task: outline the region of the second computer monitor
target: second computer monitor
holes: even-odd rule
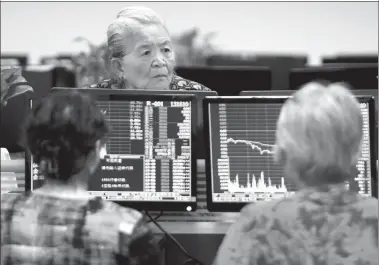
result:
[[[203,99],[208,96],[216,96],[218,95],[216,91],[189,90],[138,90],[126,89],[124,90],[118,90],[118,93],[125,95],[194,95],[196,98],[196,108],[193,109],[193,126],[197,129],[193,131],[195,135],[196,142],[194,142],[195,150],[197,159],[206,159],[206,148],[208,148],[204,145],[203,114]],[[59,90],[72,90],[72,88],[61,88],[57,87],[52,89],[52,91]],[[108,89],[95,89],[101,93],[107,93]],[[86,90],[84,89],[79,89],[75,88],[80,91]]]
[[[118,90],[104,90],[89,89],[81,91],[92,95],[109,123],[111,128],[108,140],[100,155],[101,159],[99,168],[89,181],[89,194],[120,203],[122,205],[139,209],[167,211],[171,210],[192,211],[196,209],[196,159],[193,154],[192,111],[196,104],[195,98],[190,95],[126,95]],[[31,156],[31,190],[37,189],[44,183],[44,179],[38,170],[38,167]],[[53,93],[66,93],[66,89],[61,90],[55,89]]]
[[[242,91],[239,96],[286,96],[290,96],[296,92],[297,91],[291,90],[273,90],[267,91],[262,90],[258,91]],[[354,95],[358,96],[373,97],[377,107],[378,103],[378,93],[379,91],[376,89],[363,89],[359,90],[350,90]]]
[[[175,70],[180,76],[200,83],[215,91],[217,91],[218,95],[225,96],[233,96],[237,95],[244,90],[271,90],[271,71],[268,67],[258,66],[249,66],[251,67],[243,66],[239,67],[215,66],[211,67],[207,67],[179,67]]]
[[[289,97],[218,97],[206,98],[204,104],[206,133],[209,144],[209,155],[207,161],[207,203],[209,211],[240,211],[242,207],[248,203],[271,200],[275,198],[279,198],[291,196],[296,193],[297,187],[283,175],[283,169],[281,165],[274,163],[272,155],[275,142],[276,125],[282,105]],[[369,196],[377,196],[374,145],[375,145],[373,128],[374,122],[373,115],[375,111],[372,98],[359,98],[364,122],[362,152],[357,167],[360,173],[353,184],[358,184],[361,194]]]

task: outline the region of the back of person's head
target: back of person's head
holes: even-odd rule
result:
[[[295,92],[292,98],[287,100],[282,109],[277,123],[276,142],[274,155],[275,161],[283,163],[285,172],[289,174],[297,175],[303,183],[310,185],[326,183],[339,183],[344,181],[356,171],[356,165],[360,152],[362,136],[362,126],[363,122],[359,103],[345,83],[329,83],[311,82],[301,87],[299,91]],[[343,174],[328,174],[328,172],[338,172]]]
[[[128,47],[127,47],[125,39],[128,38],[132,38],[134,33],[137,31],[140,26],[151,25],[159,25],[164,27],[168,31],[163,20],[156,12],[149,8],[141,6],[132,6],[123,8],[117,15],[115,20],[109,25],[107,32],[108,40],[108,44],[109,54],[111,58],[122,58],[127,52]]]
[[[26,141],[35,163],[40,164],[40,169],[46,177],[62,181],[68,181],[70,177],[81,172],[90,165],[89,173],[93,173],[98,163],[99,153],[109,129],[101,111],[89,95],[75,91],[68,92],[55,92],[47,96],[34,106],[28,119],[26,125]]]

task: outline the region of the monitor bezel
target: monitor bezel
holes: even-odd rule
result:
[[[239,95],[242,96],[290,96],[296,92],[298,90],[244,90],[246,91],[241,91]],[[365,89],[359,90],[353,89],[349,91],[355,95],[355,96],[366,97],[374,97],[374,98],[378,97],[378,90],[376,89]]]
[[[239,212],[245,206],[250,202],[243,203],[235,202],[213,202],[212,176],[211,159],[211,142],[210,127],[209,118],[210,104],[215,103],[252,103],[275,104],[282,104],[290,97],[288,96],[225,96],[219,96],[217,97],[206,97],[203,102],[204,126],[204,140],[208,147],[207,150],[207,157],[205,165],[206,173],[206,183],[207,209],[211,212]]]
[[[320,66],[305,67],[299,68],[294,68],[290,70],[289,75],[289,86],[290,90],[298,90],[302,86],[312,81],[318,81],[316,80],[331,82],[346,82],[345,77],[347,71],[362,70],[368,69],[369,70],[376,68],[378,72],[378,63],[365,63],[363,64],[333,64],[329,65],[327,64]],[[313,80],[309,79],[308,81],[301,84],[297,84],[294,80],[305,74],[314,74]],[[329,80],[323,76],[325,74],[333,74],[335,78],[331,78],[336,81]],[[352,90],[359,90],[361,89],[356,87]],[[349,82],[349,80],[346,81]]]
[[[207,203],[207,209],[212,212],[239,212],[245,206],[251,202],[244,203],[234,202],[213,202],[212,192],[213,194],[212,184],[211,153],[210,140],[209,113],[210,109],[209,107],[211,103],[261,103],[266,104],[274,103],[279,103],[283,104],[288,99],[292,97],[289,95],[264,95],[258,96],[222,97],[208,97],[203,101],[204,127],[204,131],[205,141],[209,148],[207,150],[207,157],[205,166],[206,170]],[[375,114],[376,114],[374,97],[370,96],[363,96],[355,95],[357,99],[360,103],[368,103],[369,113],[370,156],[371,174],[371,185],[372,197],[378,198],[378,188],[377,169],[375,149],[376,144],[375,137]]]
[[[106,94],[110,93],[111,90],[113,94],[130,95],[169,95],[186,94],[184,95],[192,94],[196,95],[197,94],[213,94],[217,93],[216,91],[208,90],[149,90],[127,89],[120,89],[98,88],[82,88],[60,87],[54,87],[50,90],[53,91],[62,91],[73,90],[86,92],[84,91],[90,91],[96,94]]]
[[[121,90],[117,90],[119,94],[138,95],[144,94],[149,95],[176,95],[180,94],[185,95],[196,95],[197,105],[195,110],[196,116],[196,120],[194,120],[196,129],[195,131],[196,135],[196,139],[203,139],[205,135],[201,135],[204,133],[203,125],[199,127],[199,119],[203,119],[203,115],[199,114],[199,108],[202,108],[203,106],[202,102],[205,97],[210,96],[218,96],[218,92],[211,90],[149,90],[127,89],[123,89]],[[197,159],[202,159],[203,161],[206,157],[206,152],[203,147],[205,146],[195,143],[195,147],[197,155]],[[89,89],[99,91],[99,93],[106,93],[110,89],[98,88],[91,88]],[[54,87],[51,91],[62,90],[72,90],[73,88],[62,87]],[[74,88],[81,91],[88,90],[85,88]]]
[[[375,101],[374,97],[370,96],[362,96],[356,95],[356,97],[360,103],[366,103],[370,106],[368,106],[369,112],[369,128],[370,150],[370,154],[371,176],[371,185],[372,197],[378,198],[378,192],[377,163],[377,159],[375,150],[377,145],[376,140],[375,134],[376,132],[376,110]]]
[[[192,143],[196,142],[196,134],[193,132],[194,128],[191,123],[192,134],[191,132],[191,197],[195,197],[195,201],[184,202],[182,201],[167,201],[169,202],[161,201],[158,202],[154,201],[111,201],[125,207],[133,208],[138,210],[155,211],[196,211],[197,205],[197,167],[196,163],[197,159],[195,145]],[[187,101],[191,101],[192,108],[197,108],[196,96],[189,94],[176,94],[158,95],[154,94],[150,95],[144,94],[137,94],[133,95],[126,93],[122,90],[98,89],[76,89],[70,88],[70,90],[74,90],[89,94],[96,100],[98,97],[107,96],[112,100],[141,101],[160,101],[158,100],[167,101],[178,100]],[[31,172],[31,156],[29,152],[27,158],[28,168],[29,170],[26,176],[29,190],[31,189],[31,183],[32,179]],[[63,92],[67,92],[68,89],[61,89],[55,88],[53,93]],[[191,112],[191,121],[196,120],[194,116],[196,112]]]
[[[246,90],[240,92],[240,96],[290,96],[294,94],[297,90],[273,90],[269,91],[265,90],[261,90],[257,91],[253,90]],[[353,89],[349,91],[357,97],[373,97],[375,102],[374,103],[375,109],[376,107],[375,113],[375,117],[377,121],[377,112],[379,103],[378,96],[378,90],[376,89],[361,89],[359,90]]]

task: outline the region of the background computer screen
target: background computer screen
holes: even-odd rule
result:
[[[8,193],[21,193],[25,191],[25,174],[27,170],[27,165],[25,159],[25,152],[9,153],[5,148],[1,148],[1,173],[0,171],[1,176],[0,181],[1,191],[1,195]]]
[[[178,75],[184,78],[198,82],[206,86],[210,89],[217,92],[218,95],[227,96],[237,95],[244,90],[271,90],[271,70],[267,67],[249,66],[251,67],[243,66],[237,67],[217,66],[215,67],[177,67],[175,70]]]
[[[155,208],[162,210],[170,210],[160,203],[174,202],[171,208],[175,208],[175,203],[190,205],[196,202],[195,191],[196,184],[194,180],[195,176],[192,152],[192,138],[191,134],[192,110],[195,101],[193,96],[157,96],[95,95],[97,103],[111,126],[111,131],[107,142],[100,155],[101,161],[97,171],[89,180],[89,194],[108,200],[130,203],[146,203],[135,207],[147,209],[156,203]],[[43,183],[43,176],[37,172],[38,166],[32,162],[32,190],[40,187]]]
[[[286,97],[281,98],[261,99],[241,99],[208,101],[208,114],[210,150],[210,156],[211,198],[213,204],[222,203],[245,203],[284,197],[293,195],[296,191],[296,186],[283,176],[283,170],[281,166],[273,162],[272,153],[275,138],[276,124],[281,108]],[[371,177],[373,170],[371,162],[369,119],[369,103],[362,102],[361,109],[364,121],[363,130],[363,143],[362,152],[357,167],[359,174],[355,179],[356,183],[359,187],[359,193],[369,196],[372,194]]]

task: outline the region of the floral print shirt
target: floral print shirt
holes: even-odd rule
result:
[[[113,265],[127,264],[132,265],[160,265],[162,260],[158,243],[155,240],[151,231],[142,214],[132,209],[120,206],[114,203],[96,198],[92,199],[78,198],[60,198],[48,195],[27,193],[15,195],[4,194],[1,199],[1,264],[8,265],[18,264],[59,265],[67,264],[100,265],[106,264]]]
[[[231,226],[218,252],[214,265],[379,265],[378,244],[378,200],[374,198],[365,198],[354,191],[347,191],[343,185],[334,184],[316,188],[308,188],[300,191],[292,197],[280,200],[247,205],[241,212],[239,220]]]

